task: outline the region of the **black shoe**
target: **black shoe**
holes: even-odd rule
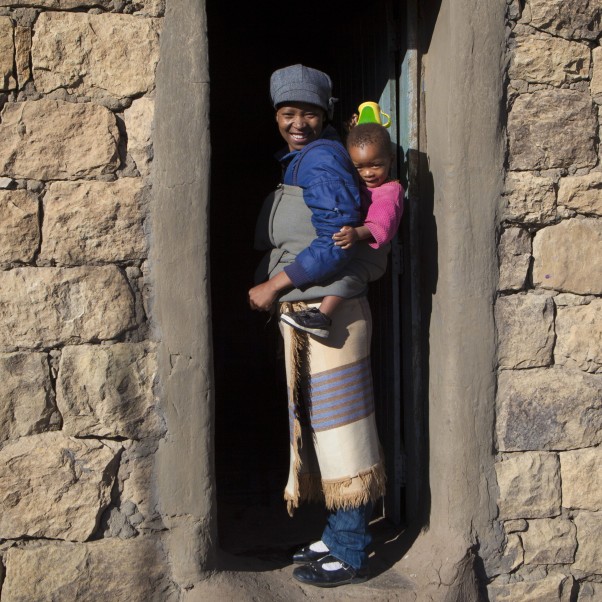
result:
[[[321,312],[316,308],[309,308],[311,309],[294,312],[283,313],[280,317],[281,320],[299,330],[308,332],[322,338],[327,338],[329,335],[329,329],[332,323],[331,319]]]
[[[326,556],[330,553],[329,551],[323,552],[318,552],[311,549],[310,547],[312,544],[308,545],[297,550],[293,555],[292,558],[294,564],[307,564],[311,562],[317,561]]]
[[[327,555],[319,560],[294,569],[293,573],[293,577],[302,583],[312,585],[319,587],[336,587],[341,585],[361,583],[367,580],[369,575],[367,566],[356,570],[348,564],[331,555]],[[337,562],[341,564],[341,568],[334,570],[325,570],[324,565]]]

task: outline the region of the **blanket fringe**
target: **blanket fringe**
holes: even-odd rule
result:
[[[287,503],[287,513],[292,517],[301,500],[300,492],[304,489],[304,483],[300,483],[300,475],[302,464],[300,453],[302,446],[302,432],[300,416],[302,410],[301,401],[303,386],[307,386],[309,381],[304,373],[308,370],[309,341],[307,333],[303,333],[293,329],[291,335],[291,348],[290,352],[292,373],[291,378],[292,385],[290,394],[294,412],[292,443],[293,453],[294,492],[292,496],[286,492],[284,497]],[[286,303],[281,305],[281,312],[290,311],[297,311],[308,308],[304,303]]]
[[[345,509],[355,508],[364,505],[370,501],[374,502],[380,498],[385,494],[386,482],[386,476],[383,464],[381,463],[371,467],[368,471],[360,473],[357,477],[334,481],[326,481],[322,483],[322,486],[324,494],[325,504],[328,510]],[[359,483],[355,482],[357,479]]]

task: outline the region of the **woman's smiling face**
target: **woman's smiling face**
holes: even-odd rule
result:
[[[305,146],[311,142],[318,139],[322,131],[325,117],[324,111],[320,107],[308,103],[298,102],[288,102],[279,107],[276,112],[276,119],[280,133],[283,138],[289,147],[289,151],[300,150]]]

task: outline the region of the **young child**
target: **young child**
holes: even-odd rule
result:
[[[390,242],[398,229],[403,209],[402,201],[404,192],[400,182],[389,180],[389,174],[394,158],[390,137],[385,127],[376,123],[361,123],[351,128],[347,140],[347,149],[361,179],[362,214],[365,218],[363,225],[355,227],[345,226],[332,236],[336,245],[346,250],[359,241],[367,240],[372,248],[378,248]],[[281,314],[281,320],[300,330],[306,331],[322,338],[328,338],[331,317],[344,298],[330,295],[324,297],[319,308],[311,308],[306,310]]]

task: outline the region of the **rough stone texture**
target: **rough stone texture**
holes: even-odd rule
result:
[[[2,592],[3,602],[47,602],[77,600],[123,602],[175,602],[177,597],[172,597],[167,572],[167,562],[159,542],[151,538],[137,538],[126,541],[109,539],[83,544],[53,542],[12,548],[6,553],[6,578]]]
[[[504,528],[505,532],[509,534],[512,533],[526,531],[528,527],[528,522],[524,519],[513,519],[504,521]]]
[[[592,172],[586,175],[562,178],[559,183],[558,198],[558,205],[562,205],[579,213],[602,216],[602,172]]]
[[[21,438],[8,444],[0,450],[0,481],[2,485],[0,504],[0,538],[11,539],[29,536],[84,541],[94,533],[100,514],[110,503],[110,493],[117,467],[115,462],[120,446],[114,443],[108,444],[92,439],[83,440],[67,437],[62,432],[51,432]]]
[[[498,298],[495,308],[495,315],[499,341],[498,361],[501,368],[525,368],[550,365],[552,361],[552,356],[554,341],[554,304],[552,298],[538,294],[518,294]]]
[[[585,582],[580,584],[577,602],[602,602],[602,583],[597,583]]]
[[[573,562],[577,545],[575,525],[570,520],[559,518],[555,519],[539,519],[529,521],[529,529],[521,535],[524,548],[524,564],[538,564],[542,565],[559,564],[568,564]]]
[[[539,581],[533,581],[510,583],[502,585],[491,585],[487,588],[489,595],[489,602],[570,602],[572,587],[573,589],[573,577],[559,574],[552,574]]]
[[[124,117],[128,139],[127,149],[134,160],[139,173],[144,177],[150,175],[151,162],[153,157],[152,138],[152,127],[154,115],[154,100],[149,98],[144,97],[134,101],[130,107],[124,111]]]
[[[68,10],[76,8],[90,8],[101,7],[108,10],[113,9],[113,4],[112,0],[0,0],[0,6],[18,6],[23,7],[32,6],[47,9]]]
[[[578,369],[593,373],[602,373],[602,299],[594,299],[589,304],[579,306],[558,308],[556,320],[556,329],[557,339],[554,351],[554,358],[556,364]]]
[[[498,381],[497,419],[496,423],[498,446],[501,451],[544,450],[565,450],[596,445],[602,442],[602,380],[597,376],[556,367],[547,369],[515,370],[500,371]]]
[[[511,290],[521,290],[525,285],[530,264],[531,258],[531,236],[527,231],[521,228],[508,228],[502,233],[498,250],[498,254],[500,261],[498,289],[502,291]]]
[[[91,177],[113,172],[119,167],[118,146],[119,135],[115,115],[105,107],[88,103],[77,104],[56,100],[39,100],[13,103],[7,103],[2,110],[0,128],[0,174],[16,178],[30,178],[39,180],[72,179]]]
[[[101,267],[55,268],[17,268],[7,272],[0,272],[0,340],[4,346],[47,347],[65,343],[112,339],[134,325],[134,300],[126,279],[115,266]]]
[[[57,414],[54,402],[47,355],[42,353],[12,353],[0,355],[0,442],[56,428],[60,418]]]
[[[78,436],[121,437],[136,439],[161,435],[161,422],[156,412],[153,386],[156,373],[156,356],[153,346],[147,343],[126,344],[105,346],[91,345],[64,347],[61,357],[57,383],[57,405],[63,417],[63,431],[67,434]]]
[[[32,260],[38,248],[40,240],[40,235],[38,219],[38,200],[36,196],[25,190],[0,190],[0,264],[18,262],[26,263]]]
[[[113,182],[55,182],[50,185],[44,200],[45,211],[43,229],[43,241],[38,264],[75,265],[144,259],[146,255],[146,240],[143,226],[147,211],[145,188],[140,178],[121,178]]]
[[[602,540],[602,512],[595,513],[585,512],[579,512],[573,519],[577,529],[577,538],[579,543],[573,568],[591,574],[602,575],[602,547],[600,543]]]
[[[590,91],[594,99],[598,103],[602,103],[602,47],[597,47],[592,50],[593,67],[592,78],[590,84]]]
[[[590,94],[568,89],[551,89],[520,95],[515,101],[508,118],[509,161],[511,170],[527,170],[561,168],[582,168],[595,166],[597,160],[595,148],[597,121],[593,103]]]
[[[529,0],[523,13],[521,22],[525,22],[538,29],[569,39],[575,39],[596,40],[599,34],[602,15],[602,3],[598,0]]]
[[[0,16],[0,90],[13,90],[16,86],[13,68],[14,47],[13,36],[13,27],[10,18],[6,16]]]
[[[31,77],[30,57],[32,37],[32,33],[31,28],[18,25],[15,29],[15,61],[18,83],[21,88]]]
[[[499,491],[498,507],[501,519],[547,518],[556,516],[560,514],[561,493],[560,484],[560,466],[556,454],[541,452],[531,452],[522,454],[515,454],[495,464]]]
[[[557,86],[566,83],[570,83],[588,78],[590,66],[590,48],[584,44],[565,40],[551,35],[535,33],[531,35],[518,35],[515,40],[515,46],[511,54],[511,60],[508,72],[509,78],[526,81],[532,83],[545,83]]]
[[[32,43],[32,64],[36,87],[39,91],[47,93],[59,88],[64,88],[71,92],[94,97],[109,94],[118,98],[142,94],[153,88],[155,71],[159,56],[159,36],[160,20],[149,18],[144,19],[129,15],[117,14],[105,14],[99,15],[83,13],[45,12],[37,20]]]
[[[139,531],[161,528],[161,521],[158,509],[158,501],[155,492],[155,454],[157,444],[151,445],[147,442],[130,441],[124,444],[125,449],[118,475],[118,489],[122,507],[130,505],[135,509],[134,514],[128,517],[129,522],[135,526]]]
[[[556,196],[554,182],[551,178],[536,176],[528,172],[508,172],[506,175],[504,196],[507,203],[502,216],[504,220],[515,222],[543,224],[552,222],[556,217]]]
[[[547,227],[536,233],[533,243],[533,255],[534,259],[533,280],[535,285],[544,288],[580,294],[602,294],[602,221],[594,218],[564,220],[556,225]]]
[[[602,448],[598,447],[564,452],[559,453],[561,466],[562,488],[562,504],[565,508],[598,511],[602,510]]]
[[[140,0],[136,2],[137,14],[145,16],[149,16],[156,17],[163,16],[165,11],[165,0]]]

